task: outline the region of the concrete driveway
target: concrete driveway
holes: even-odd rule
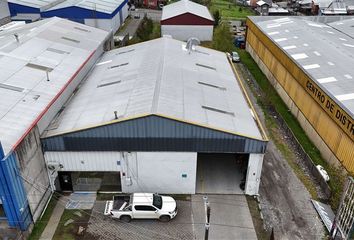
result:
[[[87,239],[106,239],[137,240],[153,239],[156,240],[170,240],[182,239],[180,240],[204,239],[204,223],[205,219],[204,206],[202,195],[192,195],[191,200],[178,200],[177,203],[179,211],[176,218],[167,223],[154,220],[133,220],[129,223],[124,223],[113,219],[108,216],[103,216],[105,201],[96,201],[85,237]],[[211,225],[210,229],[209,240],[246,240],[257,239],[248,207],[245,196],[241,195],[210,195],[209,200],[211,208]]]
[[[244,195],[207,195],[211,210],[210,218],[211,226],[210,224],[209,240],[257,240],[257,238],[252,219],[248,206],[247,201]],[[205,226],[204,228],[205,217],[204,202],[202,196],[204,195],[192,195],[192,208],[194,228],[196,239],[204,239]]]

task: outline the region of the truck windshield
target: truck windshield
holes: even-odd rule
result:
[[[162,197],[157,194],[153,194],[153,204],[156,208],[161,209],[162,207]]]

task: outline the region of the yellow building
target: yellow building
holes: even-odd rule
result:
[[[307,134],[328,162],[336,165],[340,162],[348,172],[354,173],[354,122],[353,118],[354,108],[354,27],[354,18],[338,21],[339,18],[303,17],[271,17],[248,17],[247,22],[246,48],[301,125]]]

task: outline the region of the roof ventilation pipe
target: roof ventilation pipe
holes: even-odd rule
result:
[[[15,32],[14,36],[16,40],[17,44],[18,43],[20,42],[19,37],[20,36],[16,33]]]
[[[196,37],[192,37],[190,38],[189,38],[186,45],[186,50],[187,48],[189,55],[191,52],[192,51],[196,49],[194,48],[195,46],[200,44],[200,43],[199,39],[195,38]]]
[[[118,116],[117,111],[114,111],[115,118],[113,118],[117,120],[118,118]]]

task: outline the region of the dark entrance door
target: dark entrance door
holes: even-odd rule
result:
[[[69,172],[58,172],[59,179],[60,185],[62,191],[72,191],[73,189],[72,184],[71,173]]]

